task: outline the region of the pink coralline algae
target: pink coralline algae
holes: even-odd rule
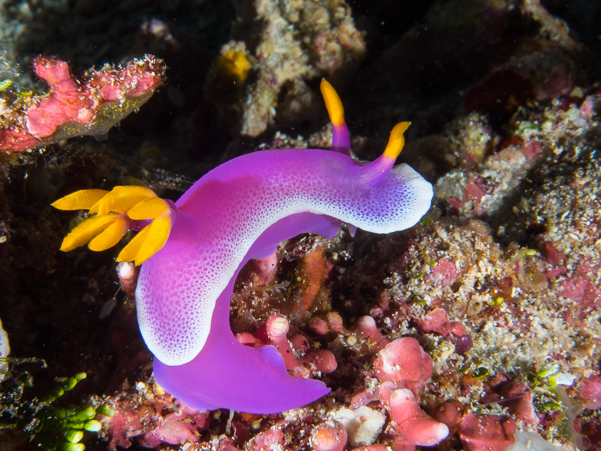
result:
[[[559,251],[554,243],[550,241],[544,243],[542,251],[543,256],[544,256],[550,265],[556,266],[566,260],[566,256],[561,252]]]
[[[202,429],[208,425],[208,413],[199,413],[190,409],[183,407],[180,411],[171,413],[164,417],[157,426],[157,427],[140,438],[139,443],[146,447],[153,448],[157,446],[161,443],[178,444],[188,442],[194,442],[198,440],[196,432],[198,429]]]
[[[542,144],[536,141],[531,141],[524,146],[522,151],[528,159],[531,159],[538,155],[542,153],[543,149]]]
[[[459,275],[454,263],[444,258],[437,261],[431,273],[428,278],[433,284],[441,288],[448,286],[455,282],[458,276]]]
[[[219,443],[219,447],[216,449],[219,451],[240,451],[240,449],[236,447],[233,441],[231,440],[224,440]]]
[[[456,321],[451,322],[447,318],[446,313],[442,308],[437,308],[423,317],[415,320],[415,326],[420,332],[429,333],[436,333],[441,335],[450,341],[455,344],[455,352],[460,355],[463,355],[473,347],[473,342],[468,334],[464,325]]]
[[[444,336],[446,336],[451,333],[458,336],[464,336],[466,333],[466,328],[460,322],[451,322],[447,319],[446,312],[442,309],[438,308],[427,314],[423,319],[416,320],[416,326],[420,331],[428,333],[429,332],[434,332]]]
[[[0,124],[0,149],[8,153],[18,152],[56,142],[71,137],[85,135],[104,136],[110,128],[146,102],[163,82],[165,67],[162,60],[147,55],[142,59],[135,59],[123,66],[116,68],[107,65],[98,71],[91,70],[78,80],[72,77],[67,63],[53,58],[39,57],[33,61],[34,70],[37,76],[46,81],[50,89],[50,93],[44,96],[33,96],[18,106],[6,111]]]
[[[356,448],[352,448],[354,449],[351,451],[387,451],[390,449],[386,446],[382,445],[372,445],[368,446],[364,446]]]
[[[247,447],[248,451],[268,451],[276,449],[282,449],[284,442],[284,435],[282,431],[276,427],[274,427],[263,432],[259,434],[255,437],[249,442]]]
[[[586,306],[597,306],[601,304],[601,289],[597,288],[594,282],[595,275],[599,269],[588,266],[590,265],[583,264],[578,266],[572,277],[567,279],[560,284],[560,288],[558,295],[579,303]]]

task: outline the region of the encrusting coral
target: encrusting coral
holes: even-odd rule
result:
[[[33,61],[34,72],[49,85],[50,92],[42,97],[29,94],[17,96],[11,103],[2,99],[2,113],[0,117],[0,150],[9,153],[19,152],[57,142],[74,136],[91,135],[101,138],[107,133],[109,129],[131,113],[138,110],[152,95],[163,82],[165,67],[162,60],[149,55],[116,68],[108,65],[97,71],[91,70],[79,79],[74,79],[66,62],[51,58],[39,57]]]

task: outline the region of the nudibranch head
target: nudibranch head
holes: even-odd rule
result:
[[[162,387],[192,408],[200,410],[224,408],[253,413],[275,413],[302,406],[326,394],[330,390],[320,381],[295,378],[288,375],[282,356],[271,346],[248,348],[235,339],[229,327],[229,304],[237,274],[250,259],[261,259],[273,254],[280,242],[302,233],[316,233],[332,239],[343,222],[370,232],[388,233],[413,227],[428,210],[433,196],[432,186],[408,165],[393,166],[405,142],[404,135],[409,123],[405,121],[394,126],[385,152],[372,163],[364,164],[350,158],[350,139],[342,105],[334,88],[324,79],[321,88],[333,127],[332,149],[285,149],[254,152],[226,162],[201,178],[174,204],[160,199],[150,190],[139,187],[117,187],[111,191],[89,190],[72,194],[53,204],[60,209],[88,209],[91,216],[66,237],[62,249],[69,250],[87,243],[94,250],[104,249],[117,242],[127,230],[142,230],[119,254],[118,260],[142,264],[135,293],[139,326],[147,346],[155,357],[154,367],[155,379]]]
[[[69,251],[86,244],[92,251],[103,251],[117,244],[128,230],[137,229],[141,221],[151,221],[140,232],[121,252],[117,258],[119,262],[134,261],[136,265],[142,264],[165,245],[170,233],[172,222],[172,211],[168,202],[157,197],[152,190],[138,186],[117,186],[111,191],[94,189],[77,191],[54,202],[52,206],[61,210],[88,210],[88,217],[73,229],[64,239],[60,250]]]

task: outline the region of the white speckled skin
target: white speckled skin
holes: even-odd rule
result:
[[[240,157],[223,164],[203,177],[179,199],[172,232],[166,245],[142,266],[136,293],[139,324],[146,343],[154,355],[165,365],[183,365],[193,360],[203,348],[209,334],[216,301],[245,260],[273,249],[277,243],[269,243],[270,249],[261,250],[254,255],[247,255],[256,239],[277,221],[298,213],[310,213],[332,217],[374,233],[388,233],[412,227],[429,209],[433,193],[432,186],[407,165],[396,166],[371,188],[359,181],[363,165],[341,153],[323,150],[287,150],[262,151]]]

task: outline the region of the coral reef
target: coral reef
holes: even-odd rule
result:
[[[95,434],[72,428],[69,437],[52,430],[54,439],[72,439],[91,450],[152,448],[163,451],[333,450],[372,451],[485,451],[601,451],[601,219],[598,62],[601,8],[592,1],[484,0],[434,2],[282,2],[263,0],[219,4],[183,1],[160,2],[9,2],[0,8],[7,53],[0,55],[2,108],[11,107],[19,128],[21,143],[46,146],[43,153],[18,151],[0,158],[0,316],[12,348],[0,387],[2,399],[33,412],[67,373],[88,375],[50,405],[67,415],[69,406],[92,407],[103,428]],[[353,153],[369,160],[383,147],[393,122],[412,120],[402,158],[435,185],[435,202],[427,217],[411,230],[379,236],[344,227],[332,240],[309,233],[283,242],[268,258],[249,262],[236,281],[231,300],[230,326],[240,342],[248,346],[276,346],[290,374],[321,379],[332,393],[309,405],[273,416],[221,410],[199,413],[180,403],[154,382],[151,357],[138,331],[133,298],[139,272],[132,263],[115,264],[116,251],[58,253],[61,238],[82,219],[50,209],[50,202],[79,189],[111,189],[118,185],[144,185],[173,202],[203,173],[234,155],[272,148],[328,148],[335,132],[318,111],[317,80],[325,76],[340,83],[349,114]],[[61,129],[101,136],[106,129],[70,113],[83,106],[65,99],[88,86],[79,69],[155,52],[170,69],[167,82],[142,109],[100,143],[90,140],[62,141]],[[65,74],[43,97],[29,94],[41,86],[12,76],[17,61],[25,69],[32,55],[43,51],[61,57],[41,59]],[[21,427],[0,431],[0,447],[20,451],[34,450],[39,441],[28,442],[32,432]],[[47,370],[25,359],[34,355],[48,362]],[[242,193],[249,209],[255,208],[256,195]],[[50,119],[35,110],[56,111]],[[63,28],[69,16],[76,25]]]

